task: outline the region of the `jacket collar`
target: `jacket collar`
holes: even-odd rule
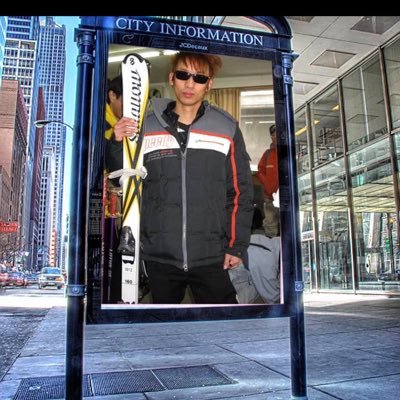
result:
[[[179,115],[173,111],[176,105],[176,101],[169,99],[152,99],[153,111],[159,121],[165,128],[170,127],[176,128],[178,123]],[[197,113],[196,117],[193,122],[193,123],[203,116],[205,112],[209,105],[208,101],[204,100],[200,106]]]

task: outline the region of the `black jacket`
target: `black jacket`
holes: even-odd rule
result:
[[[141,258],[175,265],[180,268],[222,263],[226,253],[243,258],[249,245],[253,207],[253,190],[249,160],[242,135],[237,123],[229,114],[205,102],[200,109],[197,117],[190,127],[186,145],[183,149],[178,142],[177,118],[172,109],[171,99],[153,99],[153,111],[147,115],[144,126],[144,165],[149,173],[143,183],[141,218]],[[122,167],[122,145],[111,140],[107,150],[108,168],[114,170]]]

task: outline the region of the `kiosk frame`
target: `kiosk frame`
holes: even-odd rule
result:
[[[81,23],[75,34],[79,52],[77,59],[77,85],[74,132],[73,136],[70,215],[68,281],[66,292],[67,300],[66,398],[77,399],[82,398],[82,379],[83,333],[85,317],[88,323],[124,323],[277,317],[290,317],[292,389],[292,399],[307,399],[304,326],[303,284],[298,216],[299,211],[297,189],[292,88],[293,80],[291,75],[292,63],[296,56],[291,49],[291,31],[285,17],[254,16],[247,18],[267,27],[271,33],[198,23],[203,17],[188,17],[186,21],[148,17],[121,16],[81,17]],[[101,304],[101,233],[98,228],[99,220],[99,205],[102,201],[104,122],[108,52],[110,43],[122,44],[170,50],[183,50],[272,61],[276,126],[279,133],[277,140],[279,173],[281,248],[291,251],[281,251],[281,264],[283,276],[283,303],[276,305],[257,305],[190,307],[128,308],[102,309]]]

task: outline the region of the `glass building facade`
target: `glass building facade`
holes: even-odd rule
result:
[[[400,288],[399,206],[400,126],[400,36],[377,50],[355,68],[349,71],[297,110],[295,114],[295,131],[302,245],[302,257],[306,290],[312,291],[377,292],[398,292]]]

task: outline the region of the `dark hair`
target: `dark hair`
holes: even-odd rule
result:
[[[206,54],[191,53],[183,52],[179,52],[173,56],[172,61],[172,69],[171,67],[172,72],[176,72],[176,67],[179,61],[181,61],[186,65],[190,63],[194,65],[197,68],[205,66],[209,66],[209,72],[211,79],[215,75],[222,66],[222,59],[218,56]]]
[[[263,216],[262,212],[259,207],[255,206],[254,205],[253,212],[253,216],[251,230],[253,231],[259,229],[261,229],[263,226]]]
[[[276,128],[274,123],[273,125],[270,126],[269,131],[270,129],[270,134],[272,134],[276,132]]]
[[[118,99],[122,94],[122,75],[118,75],[118,76],[112,79],[113,80],[108,80],[107,85],[107,102],[110,103],[108,92],[109,94],[109,91],[113,91],[116,95]]]

